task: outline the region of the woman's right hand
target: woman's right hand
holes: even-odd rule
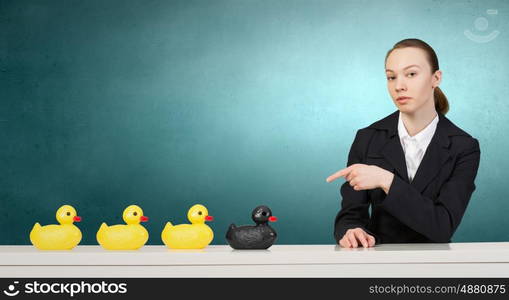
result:
[[[363,229],[359,228],[355,228],[347,230],[347,231],[343,237],[339,242],[339,246],[346,248],[356,248],[361,245],[365,248],[368,247],[373,247],[375,244],[375,238],[371,235],[367,234]]]

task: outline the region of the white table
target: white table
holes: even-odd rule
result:
[[[234,250],[226,245],[210,246],[202,250],[170,250],[163,246],[146,246],[136,251],[107,251],[98,246],[79,246],[70,251],[41,251],[31,246],[0,246],[0,277],[73,277],[77,278],[96,277],[281,277],[509,277],[509,242],[492,243],[409,244],[384,244],[371,248],[344,249],[334,245],[275,245],[267,250]]]

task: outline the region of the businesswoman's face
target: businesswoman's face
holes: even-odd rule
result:
[[[431,110],[435,109],[433,92],[435,87],[440,83],[441,75],[441,71],[438,70],[434,73],[431,72],[431,67],[423,50],[413,47],[406,47],[393,50],[386,60],[386,68],[387,84],[389,92],[395,104],[402,113],[412,114],[421,110]],[[403,99],[400,97],[409,97]]]

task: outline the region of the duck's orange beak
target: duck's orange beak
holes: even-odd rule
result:
[[[73,221],[77,222],[81,222],[82,218],[79,216],[74,216],[73,219]]]
[[[271,218],[270,216],[268,220],[271,222],[276,222],[277,221],[277,217],[273,216],[271,216]]]
[[[213,216],[206,216],[205,219],[205,221],[213,221],[214,217],[213,219]]]
[[[150,219],[146,216],[141,216],[140,219],[141,222],[146,222]]]

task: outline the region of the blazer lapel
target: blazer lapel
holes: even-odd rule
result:
[[[405,182],[409,183],[406,163],[403,149],[400,142],[397,134],[389,138],[388,142],[384,146],[381,151],[382,156],[394,167],[396,171]]]
[[[398,137],[397,130],[398,123],[399,117],[399,111],[395,111],[395,112],[383,119],[370,125],[369,127],[377,129],[381,129],[387,131],[386,139],[382,146],[378,151],[378,155],[381,155],[385,160],[389,162],[402,179],[408,183],[409,182],[404,152]]]
[[[423,192],[426,187],[437,175],[444,164],[450,157],[448,145],[449,145],[449,141],[443,116],[439,114],[439,121],[435,132],[430,143],[427,148],[422,160],[411,183],[419,192]]]
[[[395,170],[402,179],[416,188],[419,192],[423,191],[431,180],[433,180],[450,156],[448,147],[450,143],[448,135],[454,135],[454,132],[449,132],[450,127],[449,120],[439,113],[439,119],[436,130],[411,183],[409,182],[405,157],[403,149],[398,134],[397,127],[399,116],[399,111],[397,111],[387,117],[373,124],[368,127],[387,130],[387,138],[386,142],[382,147],[379,153],[393,166]]]

